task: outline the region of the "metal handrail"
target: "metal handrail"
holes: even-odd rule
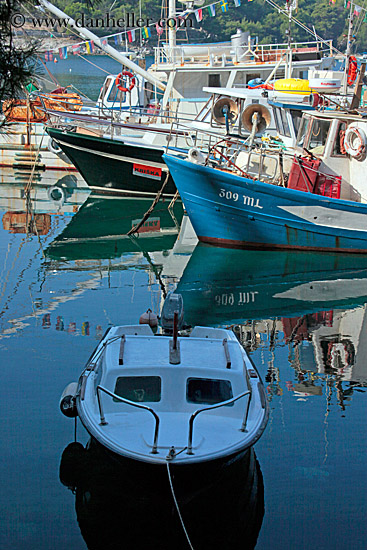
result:
[[[252,394],[251,390],[247,390],[247,391],[235,397],[230,399],[211,406],[199,409],[192,414],[189,421],[189,430],[187,450],[187,455],[193,455],[192,447],[193,433],[193,425],[194,421],[198,414],[205,411],[212,410],[231,404],[247,395],[250,395],[248,405],[246,409],[246,413],[240,431],[245,431],[249,409],[249,405],[251,400]]]
[[[108,424],[105,418],[100,397],[100,391],[104,392],[108,395],[126,404],[142,409],[146,410],[154,416],[155,420],[155,427],[153,444],[151,454],[158,454],[157,447],[159,427],[160,420],[156,412],[151,408],[147,406],[136,403],[121,397],[101,386],[97,386],[97,397],[101,422],[100,424],[104,425]]]

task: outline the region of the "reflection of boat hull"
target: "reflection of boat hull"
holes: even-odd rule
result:
[[[186,322],[195,324],[199,321],[204,324],[212,324],[249,319],[256,319],[300,315],[320,310],[332,309],[339,306],[354,307],[367,300],[367,260],[366,256],[343,254],[320,254],[304,252],[281,252],[245,251],[230,249],[225,249],[199,244],[194,251],[177,288],[177,292],[182,294],[184,301]]]
[[[151,199],[114,198],[104,199],[91,195],[71,222],[65,229],[51,244],[46,251],[47,256],[54,259],[73,260],[77,259],[116,258],[127,252],[136,252],[141,248],[146,252],[171,249],[177,237],[178,227],[181,222],[183,214],[182,203],[176,202],[172,215],[168,209],[168,203],[159,202],[148,219],[143,225],[135,237],[130,237],[126,234],[141,220],[151,204]]]
[[[122,141],[70,132],[65,132],[48,127],[48,133],[60,146],[64,152],[72,161],[92,189],[107,193],[114,193],[118,192],[127,195],[155,197],[165,181],[168,173],[166,165],[162,159],[163,149],[144,146],[134,146],[126,144]],[[168,180],[164,189],[164,196],[173,196],[176,191],[172,178],[168,175]]]
[[[18,171],[11,169],[2,169],[0,179],[0,210],[11,212],[24,212],[26,209],[26,201],[28,200],[33,213],[48,213],[52,214],[57,213],[70,214],[74,215],[85,201],[90,193],[89,188],[78,174],[67,174],[55,171],[51,178],[49,173],[39,172],[35,172],[31,177],[31,172],[26,170]],[[26,188],[29,188],[29,195],[27,198]],[[29,184],[31,179],[32,185]]]
[[[162,472],[162,477],[142,475],[140,464],[126,465],[107,458],[105,450],[92,440],[84,452],[77,448],[79,461],[70,460],[71,445],[64,451],[60,467],[60,480],[68,486],[76,489],[76,511],[81,532],[89,548],[100,549],[120,547],[122,526],[125,546],[137,550],[151,548],[159,550],[172,546],[178,549],[186,549],[188,544],[174,505],[166,468]],[[249,549],[254,548],[261,527],[264,511],[264,489],[261,471],[252,448],[243,458],[228,469],[219,472],[212,478],[203,469],[202,475],[179,475],[175,472],[172,479],[176,499],[192,544],[202,550],[245,547]]]

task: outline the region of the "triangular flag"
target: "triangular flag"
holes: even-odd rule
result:
[[[194,11],[197,22],[201,22],[203,18],[202,9],[198,9]]]
[[[222,12],[227,12],[228,10],[228,2],[225,0],[221,0],[221,4],[220,2]]]
[[[213,4],[209,6],[208,5],[208,10],[211,17],[215,17],[216,13],[215,12],[215,5]]]

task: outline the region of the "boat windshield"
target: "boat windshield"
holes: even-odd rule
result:
[[[299,109],[290,109],[290,111],[292,118],[293,123],[295,131],[296,136],[297,135],[301,124],[302,118],[302,111]]]
[[[317,155],[321,155],[324,153],[325,145],[331,122],[328,120],[314,118],[311,123],[310,132],[309,131],[306,147],[309,151]]]
[[[125,376],[117,378],[114,393],[119,396],[134,402],[159,402],[161,399],[161,378],[158,376]],[[118,399],[114,398],[114,401],[118,402]]]
[[[186,397],[188,402],[199,404],[206,404],[210,405],[222,402],[232,398],[233,396],[231,382],[228,380],[211,379],[197,378],[190,378],[187,380]]]
[[[310,122],[310,118],[306,117],[301,120],[301,121],[297,137],[297,140],[296,145],[301,148],[305,147],[305,140],[307,135]]]

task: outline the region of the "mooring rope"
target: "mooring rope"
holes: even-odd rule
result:
[[[167,460],[166,462],[169,481],[170,486],[173,498],[178,515],[187,540],[191,550],[194,550],[185,526],[183,520],[178,504],[175,494],[172,481],[169,465],[169,461]]]
[[[169,170],[166,175],[166,177],[163,184],[161,188],[158,192],[153,202],[138,224],[128,231],[127,235],[131,235],[134,233],[136,233],[149,217],[157,203],[158,203],[160,199],[164,189],[168,181],[169,175]]]

